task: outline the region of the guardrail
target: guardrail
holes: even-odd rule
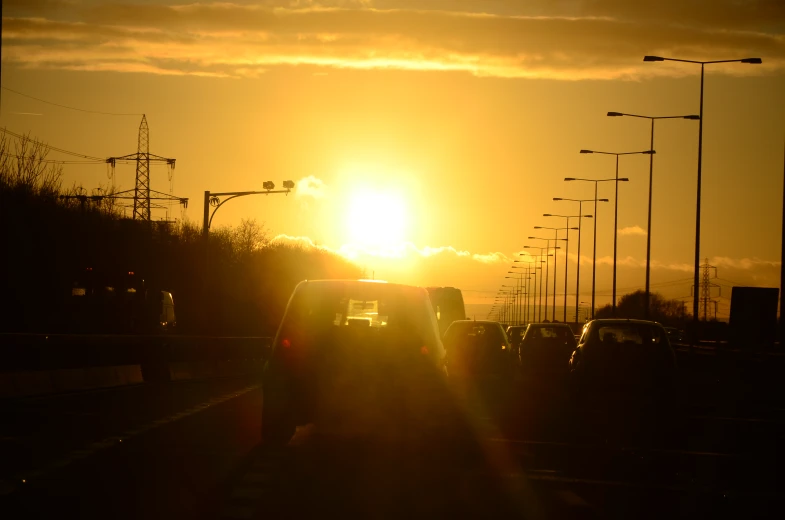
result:
[[[271,337],[218,337],[159,335],[154,336],[134,335],[4,334],[0,334],[0,397],[16,397],[142,383],[231,376],[259,373],[266,358]]]

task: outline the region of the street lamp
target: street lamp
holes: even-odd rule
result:
[[[515,263],[524,263],[529,264],[524,267],[518,266],[513,266],[513,268],[523,268],[527,269],[527,298],[531,303],[531,310],[529,310],[527,304],[526,321],[527,324],[534,320],[536,314],[535,311],[535,307],[537,304],[537,270],[542,270],[541,265],[535,265],[542,262],[538,260],[531,262],[525,262],[521,260],[514,260]],[[532,281],[533,289],[533,295],[532,292],[532,288],[528,284],[529,279]],[[523,253],[519,253],[519,256],[524,256]]]
[[[579,228],[570,228],[566,227],[562,228],[558,228],[538,226],[534,226],[534,229],[546,229],[555,231],[555,236],[554,241],[560,240],[565,241],[565,272],[568,264],[567,259],[567,255],[569,240],[569,229],[577,230]],[[557,286],[557,255],[554,253],[554,267],[553,298],[552,321],[555,321]],[[558,233],[561,229],[565,231],[566,238],[560,239],[558,237]],[[565,316],[565,323],[566,321],[566,274],[565,277],[565,294],[564,298]]]
[[[729,60],[721,60],[703,61],[669,58],[648,55],[643,58],[643,62],[671,61],[700,64],[701,68],[700,97],[698,154],[697,177],[696,227],[696,231],[694,265],[694,286],[693,311],[693,321],[697,322],[699,318],[699,292],[700,248],[701,196],[702,154],[702,133],[704,116],[703,112],[704,72],[706,64],[729,63],[762,64],[761,58],[749,58]]]
[[[546,240],[546,254],[542,254],[542,248],[538,248],[541,252],[541,256],[545,256],[546,258],[544,262],[546,266],[545,281],[545,306],[544,308],[545,320],[547,320],[548,294],[548,287],[549,265],[548,256],[555,256],[555,249],[561,249],[555,246],[551,248],[550,243],[551,239],[536,237],[528,237],[529,239]],[[554,249],[554,254],[552,255],[547,252],[551,249]],[[528,248],[531,246],[524,246],[524,248]],[[541,285],[541,293],[542,291],[542,282]]]
[[[608,199],[598,199],[598,184],[601,182],[616,182],[618,179],[590,179],[566,177],[565,176],[564,181],[578,181],[593,182],[595,183],[594,212],[594,227],[592,273],[592,304],[591,317],[594,318],[596,295],[596,249],[597,227],[597,201],[603,201],[608,202]]]
[[[613,152],[596,151],[583,149],[579,153],[586,154],[595,154],[593,153],[615,156],[616,169],[615,200],[614,235],[613,270],[613,287],[612,316],[616,317],[616,282],[617,238],[618,198],[618,181],[629,181],[625,178],[621,179],[618,177],[619,161],[619,156],[624,155],[646,154],[650,155],[656,153],[653,149],[636,152],[623,152],[619,153]]]
[[[525,297],[522,305],[519,303],[519,325],[522,318],[522,323],[528,323],[529,315],[529,302],[530,290],[529,283],[533,276],[532,271],[534,269],[533,264],[529,263],[529,265],[523,266],[511,266],[511,269],[525,269],[526,273],[521,273],[510,271],[509,274],[515,274],[520,276],[522,293]],[[516,263],[522,261],[515,260]],[[520,310],[522,307],[522,313]]]
[[[651,230],[652,198],[653,168],[653,158],[654,154],[650,154],[649,188],[648,201],[647,245],[646,260],[645,290],[644,315],[645,319],[649,319],[650,315],[650,274]],[[700,115],[668,116],[648,116],[615,112],[608,112],[606,116],[613,117],[617,117],[626,116],[647,119],[651,120],[650,149],[654,150],[654,124],[657,119],[677,119],[700,120]]]
[[[577,228],[570,228],[570,218],[578,218],[579,222],[577,229],[579,232],[578,241],[578,249],[577,266],[578,270],[576,276],[576,301],[579,287],[579,284],[580,250],[581,238],[581,226],[582,218],[593,218],[593,215],[559,215],[545,213],[543,217],[558,217],[565,218],[566,220],[567,227],[571,229],[576,229]],[[568,246],[569,242],[567,240],[565,252],[565,270],[564,293],[564,322],[567,322],[567,297],[568,275],[568,263],[567,259],[568,255]]]
[[[579,216],[579,227],[578,250],[578,261],[576,277],[576,315],[578,314],[579,300],[580,267],[581,255],[580,256],[581,246],[581,220]],[[580,199],[562,198],[554,197],[553,201],[571,201],[579,203],[579,215],[582,214],[582,203],[594,201],[595,203],[595,216],[597,210],[596,205],[597,201],[602,202],[609,202],[609,199]],[[595,248],[596,246],[596,218],[595,220]],[[588,214],[586,217],[590,217]]]
[[[215,193],[208,191],[204,191],[203,237],[207,238],[213,217],[220,207],[228,201],[238,197],[253,195],[266,195],[280,193],[288,195],[295,186],[294,182],[286,179],[283,183],[283,190],[275,190],[275,184],[271,181],[263,181],[263,191],[227,192]],[[209,209],[211,205],[215,208],[210,216]],[[223,201],[219,197],[227,197]]]

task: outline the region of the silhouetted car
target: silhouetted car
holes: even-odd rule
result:
[[[674,389],[676,366],[675,355],[664,328],[656,322],[640,320],[598,319],[585,324],[579,343],[570,360],[571,383],[576,396],[584,396],[597,392],[614,397],[636,396],[642,393],[650,395],[660,394],[664,396]]]
[[[577,346],[577,342],[570,326],[566,324],[552,323],[535,323],[529,325],[523,338],[520,350],[520,361],[522,372],[528,379],[545,380],[553,382],[562,383],[569,372],[569,364],[571,356]]]
[[[521,343],[525,334],[527,327],[526,325],[512,325],[507,327],[506,332],[509,341],[511,345],[512,349],[513,356],[519,355]]]
[[[665,330],[672,344],[677,343],[681,343],[685,341],[685,336],[684,332],[674,327],[664,327],[664,331]]]
[[[429,425],[443,407],[447,394],[444,353],[435,316],[427,292],[423,288],[373,281],[324,280],[301,282],[294,290],[274,340],[263,378],[262,438],[266,443],[284,444],[293,436],[296,426],[312,423],[328,433],[371,434]]]
[[[517,366],[517,361],[502,325],[498,322],[490,321],[459,320],[453,322],[446,331],[443,339],[447,360],[447,368],[451,379],[468,380],[509,380],[514,376]]]

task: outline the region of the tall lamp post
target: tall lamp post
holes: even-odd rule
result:
[[[531,303],[527,303],[526,322],[527,324],[534,320],[535,316],[535,308],[537,300],[537,270],[542,268],[539,261],[539,256],[538,259],[532,262],[525,262],[521,260],[515,260],[514,263],[523,263],[528,264],[524,267],[518,266],[514,266],[514,268],[527,268],[527,301]],[[523,253],[518,254],[523,256]],[[531,286],[528,282],[531,281]],[[530,305],[531,309],[528,308]]]
[[[555,234],[554,242],[560,240],[565,241],[565,266],[568,265],[566,254],[567,254],[569,241],[569,230],[576,230],[579,228],[567,228],[569,227],[558,228],[538,226],[534,226],[534,229],[542,229],[553,230]],[[554,253],[554,271],[553,294],[552,321],[555,321],[557,288],[557,255]],[[561,239],[558,238],[558,232],[564,229],[566,237]],[[565,287],[565,294],[564,298],[565,314],[565,322],[566,320],[566,284]],[[565,283],[566,281],[566,274],[565,276]]]
[[[598,199],[598,186],[600,182],[616,182],[616,178],[608,179],[589,179],[581,178],[565,177],[564,181],[568,182],[573,181],[593,182],[595,187],[594,192],[594,216],[593,245],[592,272],[592,299],[591,303],[592,307],[591,312],[591,318],[594,319],[596,304],[596,249],[597,227],[597,201],[608,201],[608,199]]]
[[[762,64],[761,58],[750,58],[727,60],[722,60],[702,61],[681,59],[647,55],[643,59],[644,62],[674,61],[687,63],[700,64],[701,68],[700,95],[699,128],[697,177],[696,225],[696,231],[694,263],[694,286],[693,309],[693,321],[697,323],[699,319],[699,307],[700,291],[698,290],[700,281],[699,273],[700,267],[700,234],[701,212],[701,192],[702,158],[702,141],[704,113],[703,114],[704,82],[704,78],[705,64],[731,63]]]
[[[579,233],[578,236],[577,270],[576,277],[576,303],[578,298],[579,284],[580,258],[581,234],[581,228],[582,218],[593,218],[593,215],[559,215],[545,213],[543,217],[560,217],[566,219],[566,224],[569,229],[577,229]],[[567,297],[568,275],[568,262],[567,260],[568,252],[566,248],[565,253],[565,270],[564,293],[564,299],[565,303],[564,308],[564,322],[567,322]],[[578,218],[579,222],[577,228],[570,228],[570,218]],[[567,247],[569,242],[566,242]]]
[[[651,240],[652,191],[653,177],[653,160],[654,154],[649,154],[650,159],[648,203],[647,240],[646,263],[645,286],[644,316],[648,320],[650,316],[650,274]],[[649,119],[651,123],[650,142],[650,150],[654,150],[654,124],[656,120],[663,119],[677,119],[700,120],[700,115],[668,116],[648,116],[616,112],[608,112],[606,116],[613,117],[619,117],[624,116]]]
[[[653,150],[649,150],[636,152],[608,152],[583,149],[579,153],[586,154],[595,154],[611,155],[615,156],[615,162],[616,166],[615,171],[615,199],[614,236],[613,267],[613,288],[612,315],[616,317],[616,282],[617,260],[618,208],[618,182],[623,181],[630,181],[626,178],[619,179],[618,175],[619,171],[619,156],[624,155],[651,154],[657,153]]]
[[[579,218],[578,258],[578,261],[576,279],[576,316],[578,315],[579,301],[580,266],[581,254],[580,256],[581,244],[581,221]],[[583,202],[595,202],[595,216],[597,211],[596,202],[609,202],[609,199],[578,199],[562,198],[554,197],[553,201],[570,201],[579,203],[579,214],[583,214],[582,205]],[[595,248],[596,246],[596,221],[595,223]],[[596,196],[596,189],[595,194]]]
[[[530,282],[534,277],[536,281],[533,271],[536,269],[532,263],[526,263],[529,265],[523,266],[512,266],[512,269],[526,269],[525,276],[522,277],[522,280],[526,280],[523,288],[525,296],[523,310],[523,323],[529,323],[529,314],[530,288]],[[514,260],[515,263],[523,263],[521,260]]]
[[[535,281],[535,291],[533,305],[536,304],[537,308],[536,314],[538,322],[541,321],[542,315],[542,290],[543,282],[542,278],[543,274],[542,264],[547,262],[541,258],[545,256],[542,252],[545,248],[533,246],[523,246],[526,248],[538,249],[541,253],[537,255],[537,264],[535,268],[540,270],[539,284]],[[538,294],[537,287],[539,287],[539,297]],[[523,252],[519,254],[523,257]],[[534,311],[531,316],[534,317]]]
[[[540,250],[545,249],[546,253],[540,255],[545,257],[544,264],[545,262],[545,283],[544,287],[545,291],[545,304],[544,308],[545,320],[547,320],[548,300],[548,286],[549,268],[549,264],[548,257],[556,255],[555,254],[555,249],[559,249],[559,247],[550,247],[550,241],[551,239],[535,237],[528,237],[529,239],[546,240],[546,248],[539,248]],[[549,253],[549,249],[554,249],[554,253],[553,255]],[[541,279],[541,296],[542,294],[542,289],[543,285]],[[531,246],[524,246],[524,248],[528,248]]]

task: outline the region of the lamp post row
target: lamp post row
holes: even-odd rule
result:
[[[616,313],[616,277],[618,222],[618,182],[627,182],[629,178],[618,178],[619,155],[649,154],[649,176],[645,289],[645,317],[650,319],[651,228],[653,172],[654,140],[654,122],[659,119],[683,119],[699,121],[698,163],[697,170],[695,249],[694,262],[693,321],[698,321],[699,299],[700,239],[703,125],[704,117],[703,109],[705,66],[709,64],[730,63],[761,64],[762,60],[758,58],[702,61],[652,56],[645,56],[643,61],[647,62],[670,61],[697,64],[701,64],[700,101],[700,111],[698,115],[660,116],[649,116],[619,112],[608,112],[606,116],[613,117],[625,116],[649,119],[651,123],[650,138],[650,146],[648,150],[633,152],[610,152],[591,150],[581,150],[581,153],[595,153],[615,156],[616,160],[615,178],[611,179],[588,179],[568,177],[564,181],[582,181],[595,183],[595,199],[576,199],[554,198],[553,201],[568,200],[579,202],[579,220],[582,213],[582,202],[594,201],[595,206],[594,217],[594,239],[593,250],[591,315],[593,319],[596,306],[596,250],[597,202],[609,200],[598,198],[598,182],[614,181],[615,187],[613,276],[612,307],[614,317]],[[580,220],[579,223],[579,238],[576,283],[576,320],[579,316],[580,248]],[[564,314],[566,322],[567,270],[565,265],[565,310]],[[554,272],[554,288],[553,316],[555,319],[556,276]],[[546,320],[547,318],[547,287],[548,265],[546,259]],[[555,229],[558,241],[558,228],[544,228],[536,225],[534,229]],[[543,216],[555,216],[547,213]],[[566,227],[569,228],[569,218]],[[555,272],[556,259],[554,259]]]

